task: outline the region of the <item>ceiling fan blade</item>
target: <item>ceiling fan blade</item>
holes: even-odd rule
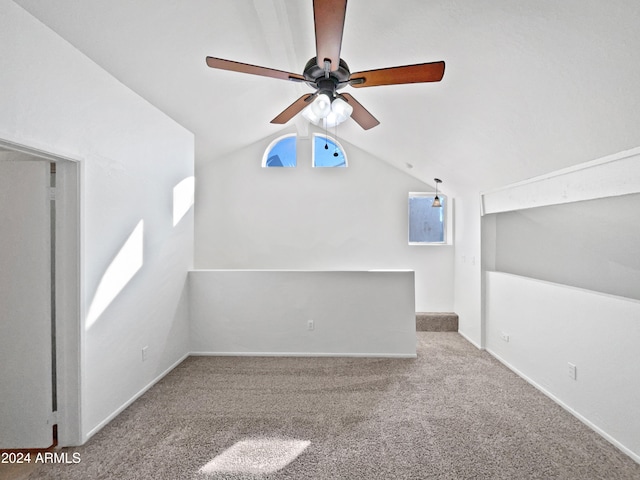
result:
[[[207,65],[212,68],[220,69],[269,77],[287,80],[300,81],[304,81],[304,77],[297,74],[269,68],[263,67],[237,62],[214,57],[207,56],[206,61]]]
[[[445,61],[402,66],[359,72],[351,74],[350,79],[351,86],[358,88],[383,85],[390,85],[411,83],[434,82],[438,82],[443,78],[445,67]]]
[[[276,124],[285,124],[292,118],[306,107],[310,102],[313,97],[315,97],[315,94],[305,94],[299,98],[289,106],[271,121],[271,123]]]
[[[317,62],[318,66],[324,69],[324,62],[327,58],[331,63],[330,68],[331,72],[337,70],[339,66],[341,46],[346,12],[347,0],[314,0],[313,2],[316,42]]]
[[[351,116],[363,129],[367,130],[376,126],[380,123],[376,118],[351,95],[346,93],[341,95],[353,109]]]

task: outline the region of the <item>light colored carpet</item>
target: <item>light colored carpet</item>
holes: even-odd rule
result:
[[[29,479],[194,479],[353,479],[640,479],[640,466],[487,354],[474,348],[457,333],[418,332],[418,359],[190,357],[83,446],[69,451],[81,453],[81,464],[37,466]]]
[[[452,312],[416,312],[416,330],[419,332],[425,331],[432,332],[443,332],[447,331],[452,332],[458,332],[459,319],[457,314]]]

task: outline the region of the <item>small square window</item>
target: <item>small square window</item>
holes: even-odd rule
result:
[[[441,201],[442,207],[433,207],[432,205],[436,194],[428,193],[415,193],[413,192],[409,194],[408,206],[409,228],[409,245],[441,244],[445,243],[445,224],[447,200],[442,194],[438,195]]]

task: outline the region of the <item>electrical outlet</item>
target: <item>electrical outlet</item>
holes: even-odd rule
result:
[[[148,356],[148,346],[146,346],[142,348],[142,361],[146,361]]]
[[[308,321],[308,329],[309,331],[313,331],[315,327],[314,322],[315,321],[311,319],[309,320]]]
[[[509,342],[509,335],[507,333],[503,332],[501,332],[500,336],[503,341],[508,342]]]
[[[567,372],[570,378],[574,380],[577,380],[577,369],[576,365],[572,364],[573,363],[568,363],[568,368]]]

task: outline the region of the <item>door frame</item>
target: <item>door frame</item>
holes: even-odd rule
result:
[[[81,417],[81,371],[84,336],[81,326],[82,298],[82,245],[81,224],[82,162],[78,159],[48,152],[34,147],[0,138],[0,147],[46,161],[56,163],[56,226],[55,230],[56,242],[55,254],[56,310],[56,370],[57,412],[54,416],[57,426],[58,446],[74,446],[83,444]]]

